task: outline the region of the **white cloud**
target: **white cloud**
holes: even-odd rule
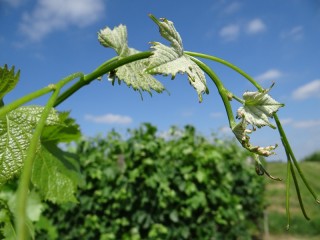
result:
[[[54,31],[68,28],[69,26],[84,27],[89,25],[96,21],[101,17],[104,12],[105,4],[103,0],[38,0],[35,7],[31,13],[25,13],[20,24],[19,29],[29,40],[34,41],[39,41],[47,35]]]
[[[239,2],[234,2],[232,3],[228,5],[227,5],[223,11],[223,12],[227,14],[231,14],[236,12],[240,9],[241,5]]]
[[[219,33],[220,37],[224,38],[225,40],[230,41],[235,40],[238,36],[240,32],[240,28],[239,25],[235,24],[229,24],[221,29]]]
[[[282,125],[289,125],[295,128],[309,128],[316,127],[320,126],[320,119],[306,120],[301,120],[297,121],[291,118],[286,118],[288,119],[280,119]]]
[[[212,112],[211,114],[210,112],[210,117],[213,118],[218,118],[224,115],[222,114],[224,113],[218,112]]]
[[[289,37],[289,39],[298,40],[302,39],[304,35],[303,31],[303,27],[299,25],[300,26],[296,26],[289,30],[290,31],[285,31],[281,33],[280,37],[284,39],[288,39]]]
[[[219,128],[218,131],[220,133],[228,135],[226,134],[232,134],[233,136],[233,133],[230,127],[228,126],[223,126]]]
[[[254,34],[262,32],[266,30],[266,26],[261,19],[257,18],[252,20],[246,25],[246,30],[248,34]]]
[[[106,114],[104,115],[99,116],[89,115],[85,115],[85,119],[92,122],[96,123],[109,124],[122,124],[124,125],[129,124],[133,122],[132,118],[128,116],[112,114]]]
[[[279,78],[283,75],[282,72],[276,69],[271,69],[255,77],[256,80],[260,81],[271,80],[275,80]]]
[[[255,34],[260,33],[266,30],[266,26],[262,20],[258,18],[252,20],[245,24],[230,24],[225,26],[220,30],[219,34],[224,40],[228,41],[232,41],[237,39],[242,32],[244,32],[251,35]]]
[[[287,125],[292,123],[293,121],[293,119],[291,118],[286,118],[284,119],[280,119],[281,124],[283,125]]]
[[[306,120],[304,121],[297,121],[293,123],[293,126],[297,128],[306,128],[319,127],[320,125],[320,120]]]
[[[297,89],[292,93],[292,97],[297,100],[300,100],[308,98],[317,97],[319,98],[320,96],[320,79],[316,79],[316,80],[310,82],[302,86]]]

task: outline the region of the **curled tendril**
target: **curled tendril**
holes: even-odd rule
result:
[[[259,155],[255,154],[254,153],[254,157],[256,164],[255,162],[255,167],[256,173],[260,176],[261,176],[265,174],[267,176],[271,179],[277,181],[282,181],[282,179],[277,177],[273,177],[273,176],[269,174],[263,166],[259,158]]]

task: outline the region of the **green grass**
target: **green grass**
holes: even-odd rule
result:
[[[271,234],[295,236],[299,235],[306,236],[318,236],[320,240],[320,204],[317,204],[312,196],[304,186],[300,180],[299,184],[304,205],[307,213],[311,220],[309,221],[305,219],[300,209],[298,200],[293,182],[291,182],[290,195],[290,207],[291,219],[289,231],[286,231],[287,220],[286,211],[286,206],[285,202],[286,200],[285,183],[287,167],[286,168],[286,163],[270,162],[266,165],[268,170],[271,175],[282,178],[282,182],[273,181],[266,178],[266,197],[268,220],[269,230]],[[302,162],[300,166],[304,172],[305,176],[316,193],[320,196],[320,184],[318,180],[320,177],[320,163],[316,162]]]

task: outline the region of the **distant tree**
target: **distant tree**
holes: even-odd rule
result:
[[[317,151],[313,153],[304,158],[303,161],[312,162],[320,162],[320,151]]]

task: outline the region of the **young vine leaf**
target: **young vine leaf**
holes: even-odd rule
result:
[[[2,100],[4,96],[14,88],[18,82],[19,80],[20,72],[19,70],[16,74],[13,66],[10,71],[7,66],[6,64],[3,68],[1,66],[0,69],[0,100]]]
[[[239,108],[237,114],[238,118],[244,118],[250,124],[258,127],[259,128],[264,126],[268,126],[275,129],[276,127],[270,123],[269,118],[272,118],[273,113],[277,112],[279,108],[285,105],[274,100],[268,93],[271,88],[270,88],[260,92],[246,92],[243,94],[243,98],[245,101],[244,106]]]
[[[243,95],[244,102],[243,106],[238,109],[237,114],[237,118],[242,119],[232,130],[238,140],[242,145],[242,146],[250,151],[259,155],[268,156],[274,154],[273,150],[277,147],[277,145],[273,145],[265,147],[255,146],[250,143],[250,137],[247,135],[251,133],[258,127],[268,126],[275,129],[276,127],[271,124],[269,120],[273,115],[273,113],[277,112],[279,108],[284,106],[284,104],[279,103],[272,98],[268,93],[271,88],[270,88],[260,92],[245,92]],[[247,129],[248,124],[251,124],[253,128],[251,129]]]
[[[208,93],[205,76],[202,70],[198,66],[197,64],[192,61],[188,55],[184,54],[183,50],[183,46],[181,38],[179,34],[174,27],[173,23],[166,19],[160,19],[160,21],[150,14],[150,17],[159,27],[160,34],[171,43],[171,48],[158,42],[152,42],[154,51],[152,56],[149,58],[150,62],[146,72],[153,74],[171,75],[173,80],[177,73],[187,73],[190,84],[194,87],[198,94],[199,101],[202,102],[202,93]]]
[[[35,127],[41,116],[44,107],[38,106],[24,106],[13,110],[4,116],[1,116],[0,121],[0,185],[4,184],[8,180],[14,177],[19,174],[21,169],[23,165],[23,161],[26,155],[26,151],[29,147],[31,138]],[[46,121],[46,125],[53,125],[60,124],[58,115],[56,111],[52,109],[50,114]]]
[[[119,83],[123,80],[129,87],[132,86],[134,90],[143,91],[148,91],[151,95],[151,89],[159,93],[163,92],[165,88],[162,84],[151,75],[143,71],[148,66],[148,60],[144,59],[127,64],[117,68],[115,72],[108,75],[113,84],[117,78]],[[127,34],[127,29],[125,25],[120,25],[112,30],[107,27],[103,29],[98,32],[98,39],[102,46],[113,48],[116,51],[120,58],[129,56],[139,52],[139,51],[128,47]]]

